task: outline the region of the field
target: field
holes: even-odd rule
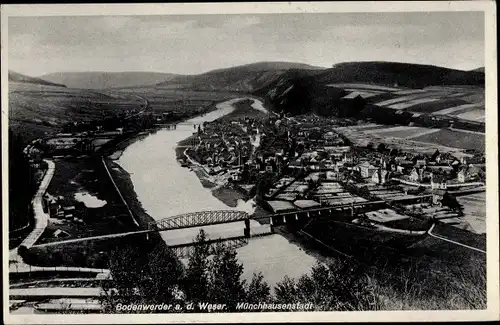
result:
[[[446,115],[444,114],[453,115],[459,118],[467,120],[484,122],[484,88],[475,86],[433,86],[420,89],[406,89],[399,87],[389,87],[359,83],[340,83],[327,85],[343,89],[351,93],[346,98],[352,98],[358,95],[364,98],[370,103],[375,105],[408,112]]]
[[[23,83],[9,82],[9,125],[15,133],[21,134],[26,142],[53,132],[59,131],[65,123],[76,121],[89,121],[112,116],[125,110],[136,110],[145,101],[135,96],[124,96],[120,98],[116,98],[94,91]]]
[[[157,87],[132,87],[130,88],[125,88],[115,89],[114,93],[118,92],[122,95],[139,95],[149,100],[151,111],[155,113],[171,112],[178,114],[201,112],[205,110],[207,106],[224,100],[238,97],[238,95],[230,92],[204,91],[200,91],[194,90]]]
[[[133,87],[99,91],[23,83],[9,82],[9,127],[17,134],[21,134],[25,142],[59,131],[64,124],[75,121],[88,121],[104,119],[126,111],[132,111],[143,108],[145,98],[150,102],[150,111],[157,113],[171,112],[181,117],[203,112],[214,103],[238,96],[230,92],[200,91],[184,89],[176,89],[156,87]]]
[[[423,135],[412,139],[418,141],[425,142],[434,143],[445,146],[458,148],[471,149],[475,149],[483,151],[485,150],[485,135],[477,133],[463,132],[455,130],[443,129],[433,133]]]
[[[349,138],[353,143],[359,146],[367,146],[370,142],[376,147],[379,143],[383,143],[390,148],[396,148],[411,152],[417,152],[425,154],[431,154],[437,149],[442,152],[449,152],[458,157],[469,155],[462,151],[468,149],[472,149],[484,151],[485,147],[485,137],[482,133],[457,130],[425,128],[425,127],[394,126],[380,125],[372,123],[368,124],[346,127],[341,127],[336,130],[342,134]]]
[[[389,137],[403,138],[406,139],[417,137],[422,135],[427,134],[433,133],[439,131],[439,129],[434,129],[422,127],[415,127],[399,126],[394,127],[390,127],[374,129],[368,129],[370,130],[363,129],[363,132],[369,134],[381,134],[382,136]]]

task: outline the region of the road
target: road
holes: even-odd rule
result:
[[[29,248],[38,240],[44,231],[48,224],[49,215],[44,212],[42,203],[43,197],[52,179],[53,175],[55,171],[55,164],[52,160],[44,159],[48,166],[47,170],[37,192],[34,197],[32,201],[35,220],[35,226],[33,230],[23,241],[20,245]]]
[[[74,243],[92,240],[102,240],[106,239],[123,237],[125,236],[138,234],[151,232],[151,230],[139,230],[141,231],[136,231],[120,233],[105,235],[96,236],[71,239],[60,241],[42,244],[32,246],[38,248],[43,247],[47,247]]]
[[[48,166],[47,170],[40,184],[39,188],[32,201],[35,221],[35,226],[31,233],[24,239],[20,245],[29,248],[33,246],[43,233],[48,224],[49,216],[43,211],[42,200],[55,171],[55,164],[52,160],[44,159]],[[29,268],[29,265],[25,264],[18,252],[18,247],[17,247],[9,251],[9,269],[13,271],[13,264],[18,268]]]

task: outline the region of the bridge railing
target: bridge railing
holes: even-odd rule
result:
[[[159,231],[187,228],[218,224],[242,221],[250,218],[249,214],[243,211],[227,210],[217,210],[215,211],[204,211],[184,214],[164,219],[157,222],[149,223],[149,228]]]

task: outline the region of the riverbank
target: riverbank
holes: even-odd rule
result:
[[[213,196],[226,205],[233,208],[237,207],[239,200],[247,201],[251,199],[243,194],[228,183],[221,186],[208,179],[210,178],[204,171],[199,168],[192,168],[204,188],[210,189]],[[220,121],[229,121],[240,118],[264,118],[267,114],[264,107],[254,98],[246,98],[232,104],[235,109],[231,112],[217,119]],[[187,146],[191,146],[196,136],[193,135],[179,142],[175,149],[177,159],[185,159],[185,151]]]

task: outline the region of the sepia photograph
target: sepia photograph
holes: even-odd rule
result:
[[[363,321],[419,319],[498,320],[498,151],[497,129],[495,3],[487,1],[427,3],[413,5],[402,2],[301,3],[110,5],[2,5],[2,163],[4,314],[5,323],[108,322],[291,321],[354,320]]]

